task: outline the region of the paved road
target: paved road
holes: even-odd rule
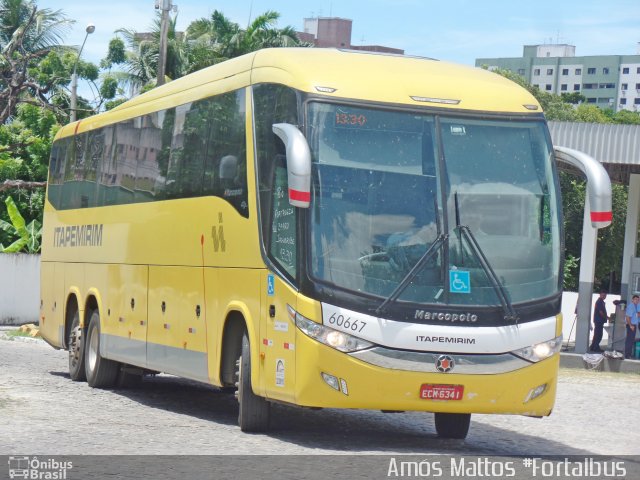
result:
[[[543,455],[640,454],[639,401],[640,375],[611,374],[573,370],[561,370],[556,407],[551,417],[540,419],[511,416],[474,415],[467,441],[441,440],[436,437],[432,415],[421,413],[387,414],[366,411],[312,410],[275,406],[271,433],[258,435],[243,434],[236,424],[237,404],[233,396],[204,385],[167,376],[148,378],[139,389],[113,391],[92,389],[85,383],[72,382],[68,377],[66,352],[56,351],[41,341],[24,342],[0,340],[0,455],[29,454],[54,455],[98,454],[298,454],[307,455],[345,453],[394,455],[439,453],[474,455]]]

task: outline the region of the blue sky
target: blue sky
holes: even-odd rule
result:
[[[578,56],[608,54],[629,55],[638,53],[640,38],[640,1],[636,0],[553,0],[518,1],[512,0],[437,0],[343,0],[339,1],[321,0],[310,2],[281,0],[173,0],[178,6],[178,27],[183,30],[193,20],[209,16],[215,8],[235,22],[245,26],[250,18],[271,9],[282,14],[278,26],[290,25],[298,30],[303,30],[303,18],[314,16],[332,16],[353,19],[352,44],[378,44],[404,49],[407,54],[419,55],[472,65],[477,57],[521,57],[523,45],[557,42],[575,45]],[[86,24],[92,21],[96,26],[96,32],[89,37],[82,57],[96,62],[105,55],[108,42],[117,28],[124,27],[146,32],[155,14],[154,0],[109,0],[98,2],[90,0],[35,0],[40,8],[59,9],[78,22],[65,40],[68,45],[81,45]]]

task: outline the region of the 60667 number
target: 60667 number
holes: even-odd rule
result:
[[[345,317],[343,314],[333,313],[328,320],[329,325],[333,325],[356,332],[361,332],[365,327],[367,323],[361,320],[357,319],[353,319],[350,317]]]

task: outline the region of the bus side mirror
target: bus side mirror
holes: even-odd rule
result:
[[[284,123],[272,124],[272,131],[285,143],[288,180],[288,189],[289,203],[294,206],[302,208],[309,208],[310,204],[311,178],[311,153],[306,139],[297,127],[293,125]]]
[[[586,176],[587,182],[587,194],[589,202],[591,223],[593,227],[597,229],[605,227],[611,224],[612,220],[612,194],[610,178],[603,166],[596,160],[590,156],[582,152],[568,148],[559,146],[554,146],[554,152],[556,160],[570,165],[578,169]]]

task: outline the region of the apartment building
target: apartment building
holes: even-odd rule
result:
[[[610,108],[616,111],[624,109],[640,112],[640,45],[639,43],[637,55],[575,56],[575,46],[566,44],[524,45],[522,57],[512,58],[478,58],[475,62],[475,66],[482,67],[508,69],[522,76],[530,83],[537,86],[544,91],[557,94],[578,92],[585,96],[587,102],[603,108]]]

